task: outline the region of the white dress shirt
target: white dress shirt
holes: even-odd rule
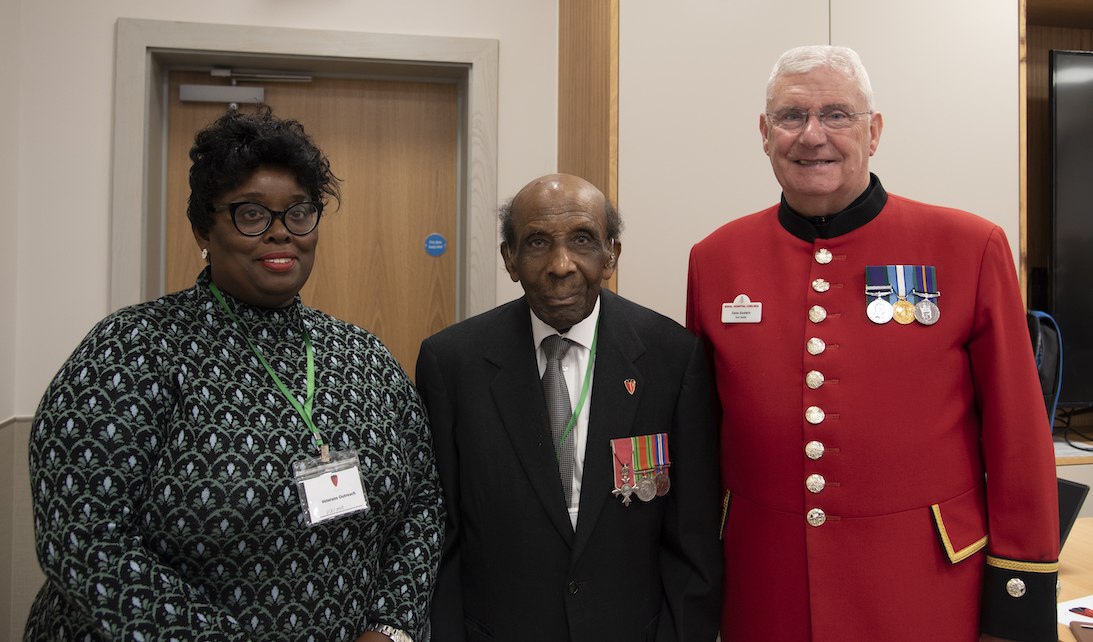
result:
[[[560,333],[531,312],[531,321],[540,378],[545,372],[547,361],[541,342],[550,335],[558,334],[574,343],[566,353],[561,362],[562,370],[571,401],[571,408],[575,410],[580,399],[586,373],[589,369],[591,350],[600,308],[600,302],[598,298],[592,312],[584,319],[570,328],[566,333]],[[574,476],[572,484],[572,500],[568,508],[571,522],[575,531],[579,512],[581,482],[583,477],[583,463],[586,447],[592,392],[592,374],[590,371],[586,400],[567,439],[574,439]]]

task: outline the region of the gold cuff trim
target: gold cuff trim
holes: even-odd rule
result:
[[[958,551],[955,551],[946,529],[941,514],[939,504],[933,504],[931,508],[937,528],[947,555],[953,564],[961,562],[982,549],[986,546],[989,537],[985,534],[981,539]]]
[[[1046,574],[1058,572],[1059,568],[1059,562],[1025,562],[996,557],[988,555],[986,562],[990,566],[1006,570],[1017,571],[1031,573],[1041,573]]]
[[[724,533],[731,496],[731,491],[726,490],[724,495],[722,508],[720,530],[719,538],[723,541],[724,537]]]

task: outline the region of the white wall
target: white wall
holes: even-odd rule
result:
[[[17,503],[28,504],[29,492],[22,492],[30,483],[26,472],[26,445],[17,439],[15,422],[5,420],[11,417],[14,406],[14,384],[16,377],[13,365],[17,340],[15,297],[17,277],[17,255],[19,176],[20,53],[19,45],[20,6],[18,0],[0,0],[0,78],[0,87],[4,88],[4,99],[0,101],[0,185],[0,196],[6,204],[0,208],[0,330],[0,640],[18,639],[14,633],[22,628],[12,620],[26,617],[22,605],[16,606],[12,595],[18,590],[27,590],[26,586],[15,587],[17,559],[26,557],[29,550],[22,541],[29,529],[25,526],[18,528],[12,523],[27,515],[24,510],[17,517],[12,507]]]
[[[858,50],[868,71],[886,127],[871,167],[889,191],[921,201],[965,209],[1002,225],[1017,256],[1019,240],[1018,5],[994,0],[925,0],[903,3],[861,0],[738,2],[695,0],[667,3],[656,0],[625,0],[620,7],[620,79],[619,206],[627,225],[619,279],[619,293],[683,322],[687,257],[691,246],[723,223],[777,203],[781,192],[761,147],[758,120],[764,106],[765,82],[780,53],[802,44],[842,44]]]
[[[886,3],[882,22],[874,20],[876,3],[865,0],[837,0],[832,4],[833,43],[855,47],[869,70],[879,108],[884,113],[885,127],[880,146],[871,165],[889,191],[914,199],[968,210],[1001,225],[1007,234],[1017,263],[1020,237],[1019,218],[1019,97],[1018,74],[1019,44],[1018,3],[993,0],[926,0],[910,3]]]
[[[4,234],[18,245],[16,253],[0,252],[4,260],[17,255],[15,270],[0,270],[1,275],[15,274],[14,293],[0,280],[3,308],[17,315],[11,357],[0,364],[0,418],[31,415],[48,380],[91,326],[108,312],[110,216],[115,23],[118,17],[408,34],[492,38],[500,40],[498,198],[508,197],[533,177],[556,168],[557,76],[557,3],[538,0],[480,0],[457,2],[438,0],[315,0],[306,4],[276,0],[192,0],[182,3],[165,0],[26,0],[13,6],[23,14],[16,34],[18,71],[13,83],[20,108],[10,140],[18,140],[19,181],[3,192],[8,203],[16,203],[18,235]],[[498,300],[512,299],[520,293],[499,273]],[[41,198],[48,195],[50,204],[44,209]],[[8,349],[0,343],[0,357]]]

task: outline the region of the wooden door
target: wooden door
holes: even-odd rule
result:
[[[277,117],[297,119],[329,158],[333,171],[342,181],[342,207],[337,212],[331,202],[318,227],[320,237],[314,269],[301,294],[305,304],[374,332],[409,373],[413,372],[421,340],[455,322],[458,151],[458,90],[456,84],[316,77],[311,83],[264,83],[266,100]],[[178,84],[228,84],[206,73],[173,71],[169,78],[166,253],[166,291],[171,292],[190,287],[204,266],[187,219],[189,152],[195,133],[224,113],[225,104],[181,102],[178,97]],[[447,239],[447,250],[437,258],[425,252],[425,238],[435,232]]]

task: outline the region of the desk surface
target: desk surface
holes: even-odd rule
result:
[[[1057,466],[1081,465],[1093,463],[1093,451],[1087,450],[1093,447],[1093,443],[1083,438],[1081,434],[1074,431],[1065,431],[1057,428],[1053,438]],[[1088,433],[1093,432],[1093,427],[1081,426],[1082,433]]]
[[[1093,518],[1079,518],[1075,523],[1060,555],[1059,578],[1061,589],[1058,601],[1062,602],[1093,595]],[[1060,642],[1076,642],[1067,625],[1058,624],[1058,634]]]

